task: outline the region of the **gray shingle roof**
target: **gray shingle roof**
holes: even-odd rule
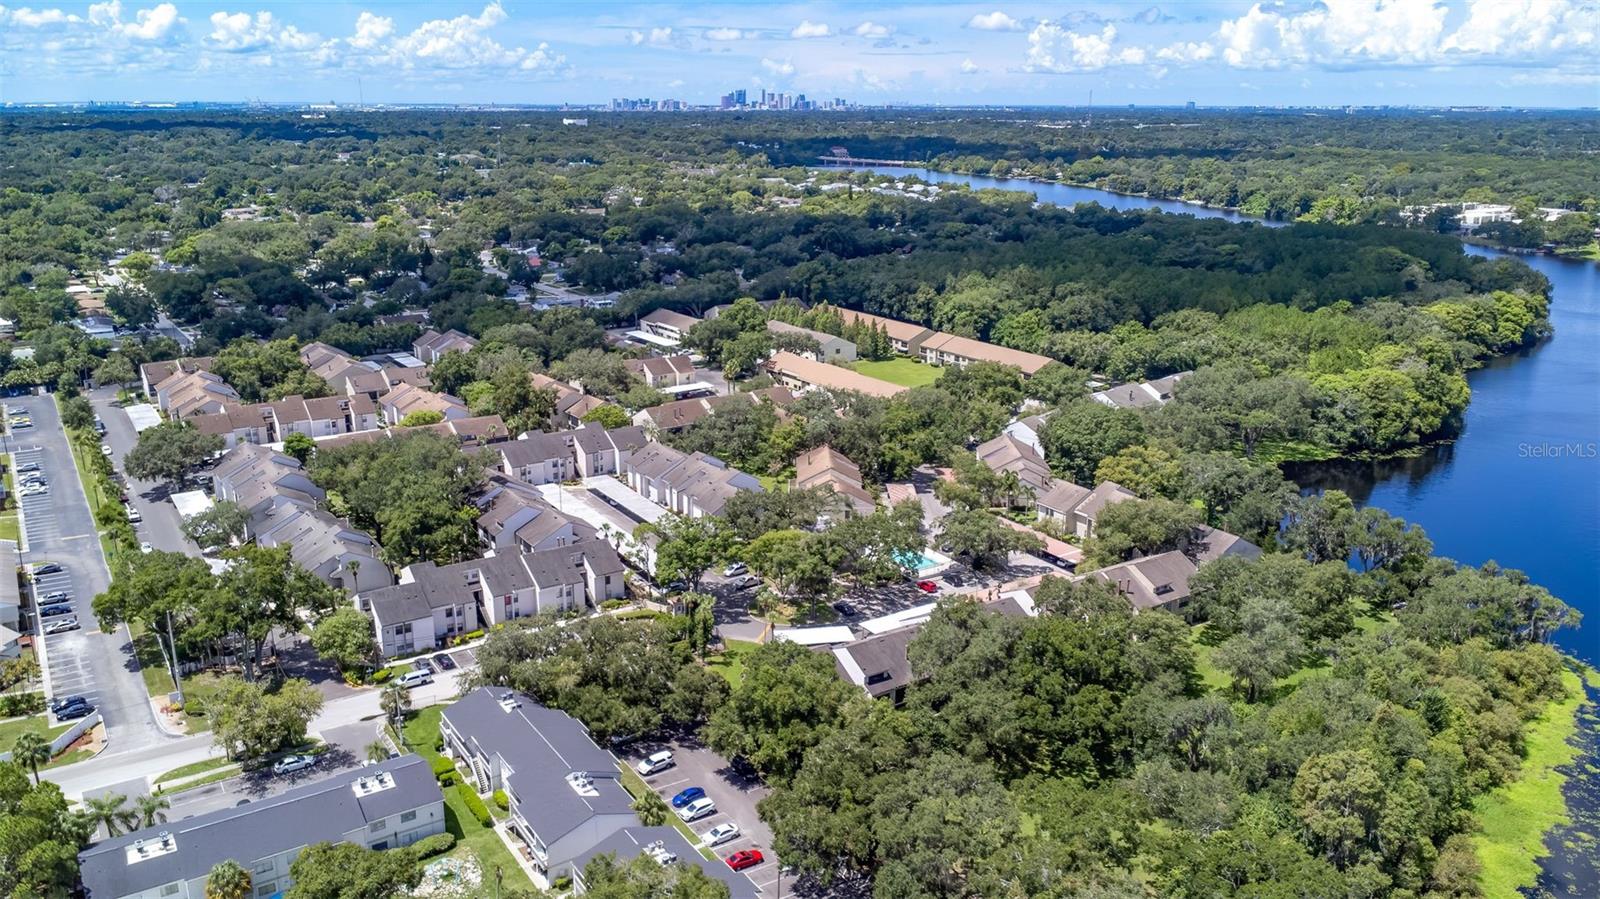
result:
[[[678,863],[697,867],[711,879],[722,882],[728,887],[731,899],[752,899],[759,894],[753,882],[746,874],[732,871],[725,862],[706,859],[672,826],[647,827],[639,826],[618,830],[575,858],[573,863],[580,873],[587,864],[596,857],[609,853],[614,855],[619,864],[625,864],[642,852],[645,846],[658,842],[677,857]]]
[[[410,755],[351,771],[240,806],[167,823],[94,844],[79,854],[82,881],[91,897],[118,897],[205,875],[218,862],[234,858],[248,869],[251,861],[322,841],[336,841],[373,821],[441,801],[441,792],[425,759]],[[130,863],[127,855],[137,840],[153,841],[163,831],[171,834],[177,849]],[[385,771],[394,779],[394,786],[358,797],[350,784]]]

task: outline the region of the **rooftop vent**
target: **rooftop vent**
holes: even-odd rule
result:
[[[1155,587],[1154,593],[1157,595],[1164,595],[1172,592],[1174,588],[1170,583],[1164,583]]]
[[[658,840],[644,846],[643,852],[664,867],[677,862],[677,855],[665,847],[664,841]]]
[[[504,712],[510,714],[520,707],[519,701],[515,699],[513,694],[508,694],[497,701]]]
[[[576,771],[568,774],[565,779],[578,795],[586,797],[595,797],[599,795],[598,791],[595,787],[593,778],[586,772]]]
[[[175,837],[168,831],[162,831],[154,838],[147,838],[137,839],[126,847],[126,862],[130,865],[150,859],[160,857],[175,852],[177,847]]]
[[[368,777],[360,777],[352,783],[352,790],[357,797],[365,797],[395,787],[395,782],[390,772],[384,771]]]

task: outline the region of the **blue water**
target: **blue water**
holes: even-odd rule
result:
[[[896,557],[897,562],[904,567],[910,568],[915,571],[919,572],[934,567],[942,563],[928,557],[925,553],[898,553]]]
[[[1490,560],[1522,571],[1591,618],[1587,627],[1558,634],[1557,642],[1566,651],[1593,664],[1600,664],[1600,427],[1600,265],[1542,256],[1515,256],[1551,279],[1553,338],[1528,351],[1502,359],[1469,375],[1473,395],[1459,439],[1413,459],[1317,466],[1290,472],[1305,487],[1344,489],[1359,503],[1370,503],[1422,526],[1433,540],[1436,552],[1474,566]],[[1256,221],[1240,213],[1051,183],[882,167],[881,174],[916,175],[930,182],[954,182],[1034,193],[1041,201],[1062,205],[1091,202],[1118,209],[1157,208],[1167,212],[1236,221]],[[1465,252],[1494,259],[1512,254],[1468,245]]]

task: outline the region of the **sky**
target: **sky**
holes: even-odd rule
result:
[[[783,91],[863,103],[1084,105],[1165,104],[1234,105],[1465,105],[1600,106],[1600,0],[1309,0],[1281,3],[1211,0],[1036,4],[1007,2],[639,3],[550,0],[440,0],[404,3],[273,0],[62,3],[0,6],[0,102],[79,101],[203,101],[587,104],[622,97],[672,98],[708,104],[734,89]]]

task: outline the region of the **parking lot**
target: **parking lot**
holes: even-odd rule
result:
[[[120,750],[141,748],[169,739],[158,725],[134,657],[127,629],[123,626],[104,634],[90,606],[94,596],[108,588],[110,576],[94,522],[54,400],[48,395],[6,399],[5,410],[10,428],[6,440],[14,476],[39,475],[45,489],[18,496],[24,546],[23,561],[36,582],[28,590],[34,599],[66,592],[71,613],[47,618],[76,618],[78,628],[41,636],[46,689],[51,699],[84,694],[103,716],[109,738]],[[37,634],[37,605],[26,616]],[[28,427],[19,427],[19,419],[26,419]]]
[[[755,806],[769,791],[751,772],[741,772],[722,757],[693,740],[678,739],[664,742],[641,741],[624,756],[623,762],[636,771],[639,761],[664,748],[672,751],[675,765],[643,779],[669,806],[673,796],[688,787],[701,787],[716,806],[715,813],[688,823],[689,829],[702,837],[713,828],[731,821],[739,827],[739,837],[710,848],[718,860],[743,849],[759,849],[764,857],[762,863],[743,871],[765,894],[793,892],[792,875],[780,874],[780,866],[773,851],[771,830],[759,818]]]

